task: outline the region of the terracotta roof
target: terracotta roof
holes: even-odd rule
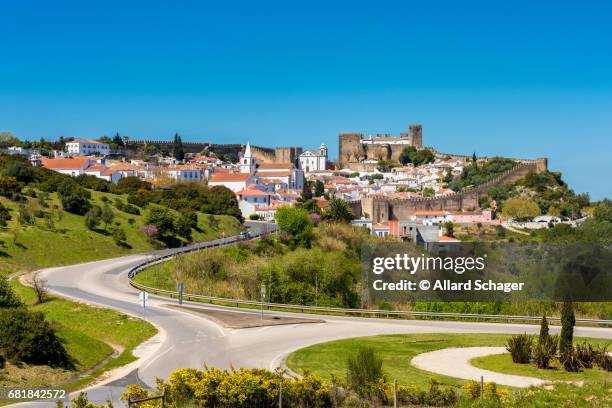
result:
[[[289,163],[261,163],[258,168],[261,169],[290,169],[294,167],[293,164]]]
[[[90,158],[86,157],[75,157],[71,158],[65,158],[47,159],[43,159],[42,162],[43,167],[51,169],[81,169],[85,167],[90,162]]]
[[[268,196],[272,194],[265,192],[264,192],[260,190],[252,189],[244,189],[246,190],[242,190],[236,193],[236,195],[240,195],[257,196]]]
[[[289,176],[291,175],[291,171],[267,171],[262,173],[262,176],[269,177],[284,177]]]
[[[438,241],[455,242],[460,242],[460,241],[454,238],[446,236],[440,236],[439,238],[438,236]]]
[[[390,226],[386,223],[377,223],[372,226],[373,229],[388,229],[389,227]]]
[[[214,173],[211,177],[209,182],[245,182],[249,180],[254,175],[247,173]]]
[[[421,215],[448,215],[449,213],[448,211],[438,210],[419,210],[421,211],[416,211],[412,214],[416,216]]]
[[[84,139],[76,138],[70,142],[66,142],[69,143],[81,143],[98,144],[107,144],[95,140],[89,139]]]
[[[101,164],[99,164],[91,166],[86,169],[87,172],[94,171],[102,171],[106,169],[106,166]]]

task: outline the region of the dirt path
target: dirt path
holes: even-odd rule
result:
[[[414,357],[411,362],[412,365],[420,369],[444,375],[463,379],[480,381],[482,375],[485,382],[495,382],[500,385],[525,388],[524,387],[541,385],[550,382],[537,378],[506,374],[499,373],[475,367],[469,362],[473,358],[497,354],[508,353],[504,347],[467,347],[465,348],[448,348],[420,354]]]

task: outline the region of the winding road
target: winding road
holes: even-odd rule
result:
[[[140,358],[129,365],[109,373],[110,377],[87,389],[89,400],[100,404],[109,399],[115,402],[115,406],[123,406],[118,401],[127,384],[138,383],[153,388],[157,377],[167,378],[173,370],[183,367],[202,368],[204,364],[218,368],[243,367],[277,368],[288,353],[305,346],[336,339],[383,334],[448,332],[453,333],[536,333],[539,327],[534,325],[464,322],[404,320],[391,320],[371,318],[324,316],[324,323],[295,324],[238,329],[228,329],[200,316],[163,306],[177,301],[150,294],[145,319],[158,328],[159,333],[134,351]],[[114,309],[133,316],[142,317],[142,308],[138,302],[138,291],[129,285],[127,275],[129,269],[154,255],[143,254],[62,267],[46,269],[42,273],[52,293],[69,298]],[[575,334],[581,336],[612,338],[612,329],[584,327],[577,327]],[[231,311],[233,308],[186,302],[191,307]],[[55,405],[49,402],[30,402],[17,405],[21,406],[44,407]],[[274,311],[274,315],[308,317],[308,315]],[[258,311],[239,310],[244,313],[258,313]],[[558,332],[559,328],[552,326],[551,333]],[[252,224],[251,229],[258,229],[257,224]],[[311,316],[321,319],[320,315]]]

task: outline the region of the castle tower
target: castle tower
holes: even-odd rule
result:
[[[409,135],[408,133],[409,144],[419,149],[423,147],[422,130],[422,125],[419,124],[409,125]]]
[[[338,159],[341,163],[345,164],[349,162],[356,161],[354,153],[357,148],[361,145],[363,134],[359,133],[339,133],[339,155]]]
[[[240,164],[240,173],[247,173],[251,174],[255,173],[256,167],[256,158],[252,155],[251,150],[250,144],[251,143],[247,142],[244,155],[241,159]]]

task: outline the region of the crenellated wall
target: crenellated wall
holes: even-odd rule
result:
[[[479,200],[481,196],[486,196],[490,189],[501,184],[511,183],[524,177],[531,171],[540,172],[547,169],[547,159],[537,159],[535,160],[525,160],[499,176],[481,185],[443,196],[437,197],[425,197],[405,199],[389,198],[382,195],[372,195],[361,198],[361,208],[357,209],[356,204],[352,204],[353,212],[370,218],[375,222],[384,222],[390,220],[408,220],[415,211],[434,210],[445,210],[449,211],[470,210],[479,208]]]

